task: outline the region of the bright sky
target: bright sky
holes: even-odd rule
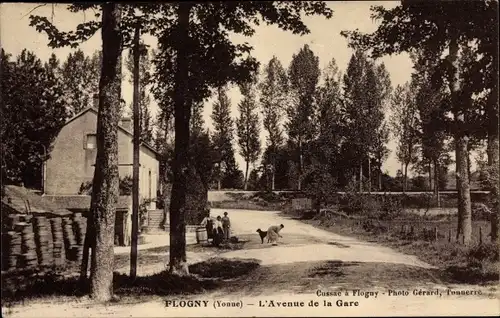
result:
[[[274,26],[262,25],[256,28],[256,34],[251,38],[243,38],[254,47],[252,54],[263,65],[268,63],[274,54],[286,68],[289,64],[293,54],[298,52],[305,44],[309,44],[312,50],[319,58],[321,70],[334,58],[341,71],[344,71],[353,52],[347,46],[347,40],[340,35],[341,30],[351,30],[358,29],[363,32],[373,32],[378,24],[370,18],[370,6],[381,5],[388,7],[396,6],[399,2],[391,1],[349,1],[331,2],[327,4],[334,12],[332,18],[328,20],[322,17],[305,17],[304,21],[312,32],[304,36],[294,35],[290,32],[285,32]],[[53,52],[63,61],[72,50],[68,48],[52,49],[47,47],[48,40],[46,34],[38,33],[34,28],[29,26],[29,12],[36,7],[32,14],[45,16],[51,18],[53,13],[53,22],[59,29],[68,31],[74,29],[76,25],[92,18],[94,14],[72,13],[65,10],[66,4],[58,4],[53,7],[49,4],[36,8],[39,4],[33,3],[5,3],[0,5],[0,46],[15,56],[25,48],[36,53],[38,57],[46,61]],[[393,86],[404,83],[409,80],[412,69],[412,63],[406,54],[381,59],[385,64],[390,74]],[[391,150],[391,154],[384,164],[383,170],[394,176],[400,167],[395,157],[394,150],[396,145],[392,140],[388,145]],[[101,46],[100,31],[93,38],[79,46],[88,56]],[[237,104],[241,97],[236,87],[230,90],[233,117],[237,116]],[[124,82],[122,89],[124,99],[129,103],[132,99],[132,88],[128,82]],[[212,127],[210,116],[212,109],[211,100],[205,105],[204,114],[205,121],[208,128]],[[146,43],[156,47],[155,39],[151,38],[145,38]],[[238,154],[237,159],[240,168],[244,168],[244,162]],[[157,109],[156,105],[152,105],[152,112],[156,113]],[[241,37],[235,37],[235,41],[242,41]],[[263,131],[262,136],[264,142],[265,135]]]

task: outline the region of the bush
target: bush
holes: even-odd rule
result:
[[[472,203],[472,220],[485,220],[489,221],[491,217],[491,213],[492,213],[488,207],[483,203]]]
[[[498,244],[490,243],[484,243],[470,249],[467,255],[467,257],[471,262],[476,261],[490,261],[495,262],[499,261],[499,248]]]
[[[131,176],[127,176],[119,180],[119,195],[122,196],[127,196],[132,194],[132,183],[133,181]],[[83,195],[91,195],[92,193],[92,188],[93,182],[91,181],[85,181],[87,182],[82,182],[79,189],[78,194]]]
[[[266,202],[279,202],[282,200],[281,196],[276,193],[272,191],[261,191],[253,195],[252,199],[257,200],[261,199],[265,201]]]
[[[245,275],[259,267],[259,261],[255,259],[235,259],[233,260],[221,258],[212,258],[206,261],[190,265],[189,270],[190,273],[197,274],[203,277],[217,278],[221,278],[225,279],[238,277],[244,275]]]
[[[381,211],[379,215],[380,220],[381,219],[391,219],[395,218],[399,216],[403,213],[403,207],[402,198],[399,196],[395,196],[384,194],[385,195],[381,197],[382,202],[381,207]]]
[[[340,199],[340,209],[344,212],[349,215],[356,214],[362,214],[366,216],[376,216],[380,212],[381,208],[381,204],[375,195],[362,194],[354,192],[348,192],[345,196]]]

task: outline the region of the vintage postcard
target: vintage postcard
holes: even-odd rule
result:
[[[2,3],[0,7],[1,81],[1,113],[2,317],[248,317],[499,316],[499,235],[498,1],[407,1],[260,1],[101,3]]]

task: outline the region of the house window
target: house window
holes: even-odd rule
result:
[[[85,149],[96,149],[96,134],[87,134],[86,139],[85,145]]]

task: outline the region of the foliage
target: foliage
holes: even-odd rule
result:
[[[283,132],[281,124],[284,106],[287,98],[288,80],[287,74],[281,63],[275,55],[264,68],[264,79],[259,83],[260,95],[260,103],[262,108],[263,118],[263,125],[268,133],[268,139],[267,137],[268,147],[274,149],[281,146],[283,142]]]
[[[471,239],[470,206],[467,161],[468,142],[470,138],[478,134],[477,125],[478,104],[473,99],[474,94],[486,93],[488,95],[495,91],[498,82],[495,70],[498,64],[498,53],[495,47],[498,42],[498,33],[494,27],[498,22],[498,4],[494,1],[486,1],[434,2],[430,5],[424,1],[404,1],[397,7],[388,10],[380,6],[372,7],[372,17],[381,23],[374,33],[368,35],[357,32],[343,32],[343,35],[348,37],[352,46],[370,48],[374,56],[404,52],[423,54],[426,60],[438,60],[433,68],[432,84],[436,87],[447,85],[450,92],[450,109],[445,109],[454,116],[454,124],[449,129],[456,145],[457,171],[457,188],[460,193],[458,226],[462,229],[467,245]],[[498,111],[490,111],[495,107],[490,103],[488,108],[488,125],[484,125],[489,135],[495,136],[498,144],[498,129],[488,129],[498,126]],[[496,239],[498,232],[498,222],[492,218],[492,239]],[[498,160],[498,151],[491,153]],[[494,136],[490,141],[496,141]],[[458,59],[460,54],[462,60]]]
[[[119,195],[122,196],[128,196],[132,194],[132,186],[133,180],[131,176],[125,176],[124,178],[120,178],[119,181]],[[91,195],[92,193],[92,185],[93,181],[85,181],[87,182],[82,182],[79,189],[78,194],[83,195],[81,194]]]
[[[413,90],[408,83],[402,86],[398,85],[392,96],[391,108],[392,112],[391,117],[392,134],[397,138],[398,142],[397,151],[396,153],[398,160],[406,166],[410,164],[416,163],[417,159],[418,134],[417,125],[418,117],[417,108],[417,104],[413,95]]]
[[[89,107],[97,107],[94,103],[94,95],[98,94],[99,81],[102,62],[102,52],[97,51],[91,56],[85,56],[83,50],[79,49],[73,53],[70,53],[58,70],[59,76],[61,77],[65,100],[70,111],[70,117]]]
[[[231,182],[230,178],[237,169],[234,154],[234,149],[232,144],[234,131],[234,122],[230,114],[230,101],[228,97],[226,88],[220,87],[218,90],[217,99],[213,105],[212,118],[214,127],[212,139],[218,158],[216,168],[216,174],[218,179],[222,181],[225,180],[223,187],[227,186],[228,181]]]
[[[56,73],[57,60],[52,56],[49,63],[43,64],[35,54],[24,49],[15,61],[11,61],[11,56],[2,49],[1,56],[2,79],[1,83],[2,97],[2,124],[0,129],[2,144],[2,183],[11,183],[24,182],[26,186],[40,187],[42,163],[50,153],[52,142],[63,125],[67,116],[60,83]]]
[[[238,139],[238,143],[240,147],[240,153],[246,162],[245,181],[245,189],[247,188],[248,180],[248,166],[258,160],[260,152],[260,127],[258,114],[256,112],[257,106],[253,84],[240,84],[240,90],[243,96],[242,100],[238,105],[240,117],[236,119],[236,127]]]
[[[469,260],[473,261],[474,260],[479,261],[490,260],[488,261],[498,262],[499,260],[499,248],[498,244],[490,243],[485,243],[487,244],[482,244],[470,249],[467,256],[468,256]]]
[[[191,76],[188,90],[191,101],[201,101],[211,96],[211,90],[223,86],[230,82],[237,84],[249,81],[258,67],[258,62],[248,54],[254,49],[247,43],[235,44],[229,40],[229,31],[249,37],[255,33],[254,25],[262,23],[278,25],[281,29],[291,31],[295,34],[307,34],[309,30],[302,20],[302,15],[323,15],[330,18],[333,14],[323,1],[302,1],[293,3],[281,2],[269,2],[229,3],[223,2],[201,3],[193,3],[190,9],[192,17],[188,41],[190,50],[189,55],[189,63],[191,68],[196,71],[196,76]],[[159,42],[159,50],[155,63],[156,67],[157,89],[163,97],[160,103],[172,106],[175,52],[176,44],[179,40],[176,33],[173,13],[176,8],[176,4],[166,4],[159,6],[149,5],[146,13],[160,13],[162,17],[153,19],[155,29],[153,34],[158,36]]]
[[[287,110],[287,119],[286,126],[289,144],[293,146],[296,152],[292,159],[295,163],[297,167],[298,189],[300,190],[303,173],[305,169],[305,157],[309,152],[305,150],[308,148],[308,143],[312,141],[316,134],[316,118],[315,95],[320,74],[319,63],[319,59],[313,52],[307,44],[299,50],[299,53],[292,56],[292,60],[288,69],[290,88],[289,100]]]
[[[384,159],[386,152],[384,142],[387,138],[387,132],[384,124],[384,118],[383,107],[391,89],[390,84],[386,75],[385,67],[381,65],[377,66],[367,58],[366,54],[358,49],[352,56],[350,60],[345,74],[343,78],[344,89],[343,104],[343,115],[345,119],[345,136],[346,140],[342,146],[342,156],[345,163],[344,171],[353,173],[357,169],[369,158],[374,155],[379,161],[376,166],[381,166],[380,162]],[[347,180],[351,176],[346,176]]]
[[[323,205],[331,204],[335,202],[334,198],[336,197],[337,185],[336,180],[325,167],[324,165],[313,165],[313,168],[308,171],[304,179],[305,183],[304,191],[313,201],[315,208],[319,211]]]

